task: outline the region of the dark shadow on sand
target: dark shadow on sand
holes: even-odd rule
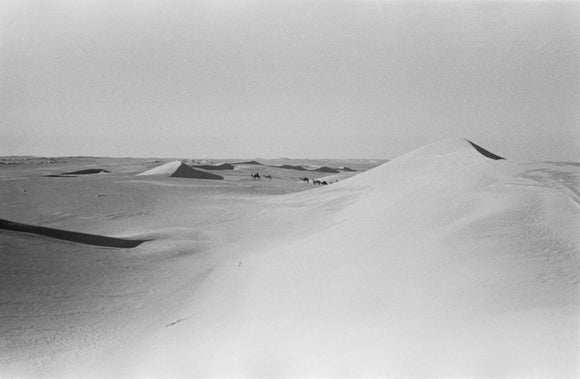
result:
[[[104,169],[84,169],[86,170],[82,170],[71,172],[65,173],[62,175],[86,175],[104,173],[109,173],[109,171]]]
[[[0,229],[41,235],[57,239],[90,245],[115,248],[134,248],[149,240],[136,240],[117,238],[78,232],[63,230],[13,222],[8,220],[0,219]]]
[[[495,160],[505,160],[505,158],[499,156],[488,151],[474,143],[468,140],[465,140],[468,142],[481,154],[488,158]]]

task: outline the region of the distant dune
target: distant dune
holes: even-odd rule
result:
[[[234,165],[263,165],[263,164],[257,161],[253,160],[250,161],[240,162],[231,163]]]
[[[329,173],[339,173],[340,171],[336,169],[327,166],[323,166],[312,170],[311,171]]]
[[[279,166],[273,166],[271,167],[276,167],[278,168],[295,170],[302,171],[310,171],[304,167],[300,165],[281,165]]]
[[[96,169],[87,169],[71,172],[64,173],[63,175],[87,175],[103,173],[109,173],[110,171],[103,169],[98,168]]]
[[[236,167],[231,164],[227,163],[221,163],[221,164],[201,165],[193,165],[192,167],[197,169],[212,170],[232,170]]]
[[[200,179],[206,179],[221,180],[224,178],[218,175],[195,169],[187,165],[180,161],[173,161],[136,175],[141,176],[161,175],[165,176],[181,178]]]

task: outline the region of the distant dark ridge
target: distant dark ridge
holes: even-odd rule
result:
[[[274,167],[285,169],[289,169],[303,171],[310,171],[302,166],[298,165],[297,166],[291,165],[282,165],[280,166],[271,166]]]
[[[44,177],[52,177],[69,178],[73,178],[77,176],[72,175],[68,175],[62,174],[64,175],[54,174],[50,174],[48,175],[44,175]]]
[[[222,176],[195,169],[187,165],[182,163],[170,176],[171,177],[201,179],[221,180],[225,179]]]
[[[233,170],[235,167],[233,165],[226,163],[218,165],[193,165],[192,167],[197,169],[214,170]]]
[[[319,172],[332,173],[339,173],[340,171],[336,169],[325,166],[322,166],[322,167],[312,170],[313,171]]]
[[[263,165],[263,164],[254,160],[250,160],[252,161],[240,162],[236,162],[232,164],[236,165]]]
[[[486,157],[495,160],[504,160],[506,159],[502,157],[488,151],[474,143],[469,140],[466,139],[466,141],[470,143],[477,151]]]
[[[73,172],[64,173],[63,175],[81,175],[92,174],[105,173],[109,173],[109,171],[104,169],[84,169],[86,170],[82,170]]]
[[[339,170],[350,172],[355,172],[358,170],[355,170],[349,167],[343,166],[344,167],[340,167]]]
[[[70,231],[37,226],[13,222],[8,220],[0,219],[0,229],[36,234],[46,236],[52,238],[74,242],[89,245],[116,248],[134,248],[150,240],[138,240],[124,239],[104,236]]]

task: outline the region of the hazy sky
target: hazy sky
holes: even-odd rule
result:
[[[390,158],[430,142],[453,136],[466,137],[500,155],[520,159],[580,159],[580,2],[448,2],[326,1],[59,1],[0,1],[0,155],[76,155],[166,157],[349,157]]]

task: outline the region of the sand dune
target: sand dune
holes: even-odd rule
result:
[[[197,168],[195,169],[214,170],[232,170],[236,167],[228,163],[221,163],[221,164],[201,165],[193,165],[192,167]]]
[[[311,224],[312,232],[282,246],[235,254],[232,264],[220,264],[200,287],[198,294],[182,309],[177,322],[157,333],[150,347],[136,354],[135,373],[161,372],[171,375],[291,375],[436,376],[575,375],[578,365],[578,297],[578,237],[576,232],[578,209],[568,196],[547,189],[543,190],[518,176],[521,168],[489,160],[464,140],[449,140],[422,148],[353,178],[321,190],[289,196],[283,201],[317,209],[328,217],[324,222]]]
[[[272,166],[275,167],[284,169],[288,169],[302,171],[309,171],[308,169],[300,165],[281,165],[279,166]]]
[[[141,176],[161,175],[165,176],[182,178],[201,179],[211,179],[220,180],[224,178],[221,176],[209,173],[199,170],[193,168],[187,165],[180,161],[174,161],[162,165],[141,173],[136,175]]]
[[[19,376],[52,375],[112,377],[337,376],[429,377],[578,376],[579,356],[579,245],[578,166],[526,163],[491,158],[465,139],[451,139],[420,148],[373,169],[328,186],[282,196],[225,197],[222,193],[214,199],[215,216],[201,218],[188,197],[176,206],[159,205],[157,219],[150,222],[140,235],[154,235],[156,240],[133,249],[134,255],[119,255],[111,262],[104,256],[91,254],[108,279],[88,288],[81,279],[91,274],[91,266],[62,260],[65,275],[50,261],[63,247],[48,244],[51,254],[32,255],[44,269],[29,277],[19,277],[17,267],[25,267],[29,261],[14,254],[4,256],[11,264],[2,266],[11,275],[2,299],[7,322],[0,326],[0,332],[12,336],[12,345],[3,348],[2,373]],[[49,325],[60,333],[57,341],[37,347],[34,341],[52,341],[50,332],[36,326]],[[16,236],[11,238],[8,246],[23,244]],[[24,327],[31,339],[17,336]],[[129,276],[118,267],[132,267]],[[44,302],[43,291],[50,294],[50,302]],[[18,314],[35,315],[29,319]]]
[[[329,173],[339,173],[340,171],[327,166],[323,166],[312,170],[311,171]]]
[[[261,165],[263,164],[259,162],[254,160],[249,161],[239,162],[231,163],[234,165]]]

